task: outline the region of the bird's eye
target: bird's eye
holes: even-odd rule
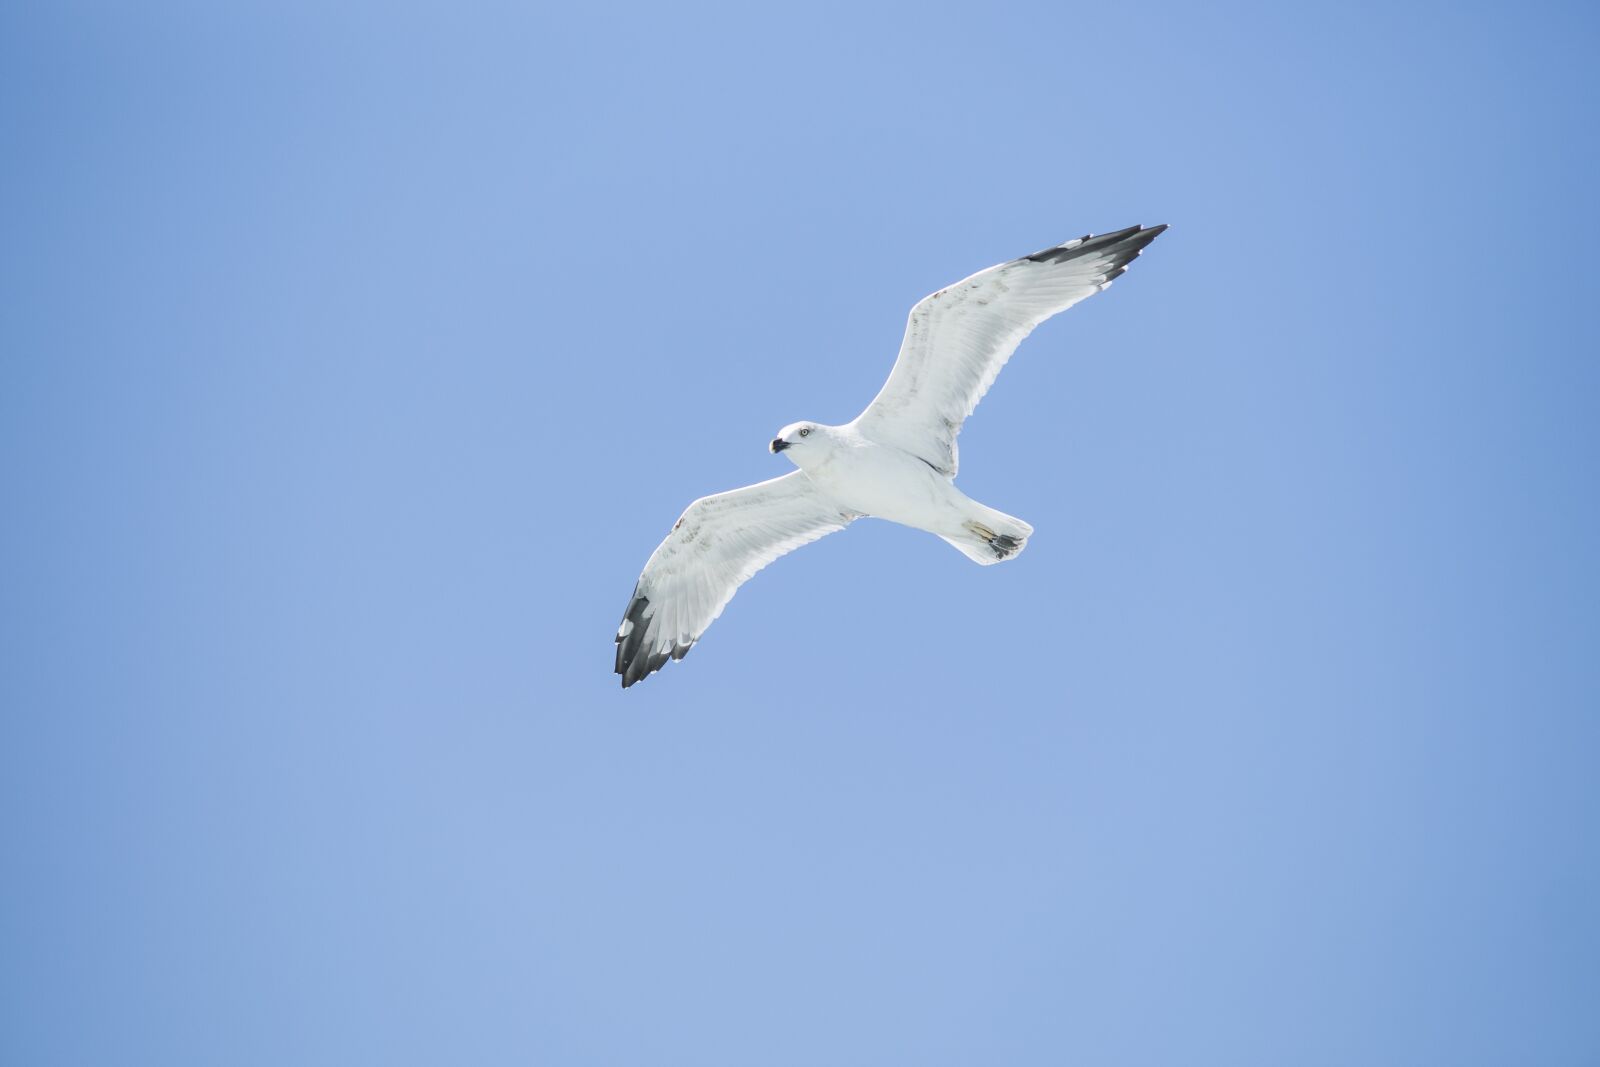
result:
[[[808,436],[811,431],[810,428],[802,428],[799,432],[799,436],[803,437]]]

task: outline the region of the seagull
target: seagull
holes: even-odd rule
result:
[[[953,485],[958,466],[957,434],[1019,344],[1040,323],[1105,288],[1167,227],[1160,225],[1089,235],[989,268],[926,297],[912,308],[897,360],[881,391],[855,420],[842,426],[802,420],[781,428],[768,446],[799,468],[781,477],[694,500],[652,554],[640,576],[616,635],[615,670],[624,689],[685,655],[748,579],[779,557],[865,517],[877,517],[935,534],[982,566],[1013,559],[1025,549],[1032,527],[1026,522],[972,500]]]

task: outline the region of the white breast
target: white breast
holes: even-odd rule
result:
[[[949,480],[923,461],[895,447],[881,445],[860,437],[841,441],[822,462],[806,469],[813,482],[849,510],[938,533],[960,526],[961,518],[959,503],[964,499]]]

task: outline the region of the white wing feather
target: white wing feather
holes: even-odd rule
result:
[[[1022,340],[1043,321],[1107,287],[1166,226],[1145,229],[1138,226],[1098,236],[1091,235],[985,270],[923,299],[912,308],[898,359],[884,387],[853,425],[869,439],[901,448],[953,478],[959,465],[956,438],[962,426]]]
[[[849,524],[857,516],[840,510],[799,470],[778,478],[693,501],[651,556],[640,577],[616,637],[616,669],[625,688],[659,669],[670,658],[680,660],[722,611],[740,585],[776,558]]]

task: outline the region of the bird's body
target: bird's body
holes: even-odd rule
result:
[[[819,488],[846,510],[935,532],[943,516],[953,517],[958,509],[957,498],[964,499],[951,480],[918,459],[897,448],[872,441],[851,425],[834,427],[818,425],[804,449],[791,446],[783,452]]]
[[[974,527],[984,527],[996,535],[1008,534],[1016,540],[1015,547],[984,552],[981,562],[995,562],[1015,556],[1032,527],[973,501],[954,485],[954,478],[897,446],[876,442],[853,423],[842,426],[811,425],[812,431],[800,446],[790,445],[782,450],[821,492],[845,512],[882,519],[938,535],[961,547],[978,535]]]
[[[953,485],[959,463],[955,436],[1020,342],[1042,321],[1108,286],[1165,227],[1134,227],[1098,236],[1087,236],[984,270],[919,302],[912,310],[900,354],[887,382],[865,411],[849,424],[792,423],[769,446],[799,468],[785,476],[694,501],[646,563],[617,634],[616,670],[625,688],[687,652],[746,579],[779,556],[869,515],[938,535],[976,562],[989,565],[1016,557],[1033,531],[1027,523],[972,500]]]

